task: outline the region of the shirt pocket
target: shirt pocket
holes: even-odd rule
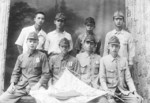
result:
[[[42,72],[41,68],[41,64],[38,62],[39,63],[35,63],[34,66],[34,71],[32,72],[33,74],[38,75]],[[31,71],[32,71],[32,70],[31,69]]]
[[[24,61],[25,62],[22,62],[20,66],[21,66],[22,69],[26,69],[24,68],[28,67],[29,63],[28,65],[28,62]]]
[[[36,68],[37,68],[41,67],[40,62],[39,63],[35,63],[34,66]]]
[[[115,76],[115,72],[116,74],[115,70],[111,69],[106,69],[106,72],[107,78],[114,78]]]

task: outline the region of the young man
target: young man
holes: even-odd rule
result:
[[[53,73],[53,77],[51,78],[52,80],[51,79],[51,84],[53,84],[59,79],[63,72],[64,72],[65,68],[67,68],[73,73],[75,73],[75,76],[76,74],[80,74],[80,66],[78,60],[74,57],[69,54],[70,46],[70,41],[68,39],[64,38],[62,38],[59,43],[59,45],[58,43],[61,52],[58,54],[51,57],[49,61],[50,68]],[[77,77],[78,76],[80,75],[77,75]]]
[[[100,85],[98,81],[99,78],[100,60],[102,58],[93,51],[95,49],[96,43],[95,37],[92,35],[87,35],[84,40],[83,43],[83,47],[84,51],[81,53],[77,54],[77,56],[76,56],[81,66],[81,75],[80,73],[81,77],[81,80],[90,86],[94,88],[99,89],[100,87]],[[107,103],[107,100],[105,98],[101,97],[99,98],[98,98],[88,103]],[[98,102],[95,102],[96,101]]]
[[[23,28],[18,38],[15,43],[17,46],[18,50],[20,54],[23,53],[25,53],[27,50],[27,45],[26,43],[28,35],[30,32],[36,32],[38,35],[39,41],[39,45],[38,43],[37,49],[42,50],[40,51],[44,51],[45,47],[44,49],[45,46],[46,34],[42,29],[43,24],[45,20],[45,14],[42,12],[38,12],[35,14],[34,23],[35,21],[34,25],[27,27]]]
[[[66,19],[65,15],[63,14],[65,13],[57,13],[55,18],[54,23],[56,25],[56,29],[53,31],[49,33],[48,32],[46,43],[46,49],[48,53],[49,56],[56,55],[54,54],[59,54],[61,51],[59,47],[59,43],[62,38],[67,38],[69,40],[70,46],[69,51],[71,51],[73,47],[72,39],[71,35],[64,30]]]
[[[120,46],[119,55],[122,57],[126,57],[128,60],[129,69],[130,68],[134,67],[133,66],[133,58],[135,55],[135,46],[134,41],[132,36],[133,35],[129,33],[123,29],[125,19],[123,13],[120,11],[116,11],[113,16],[113,20],[115,25],[115,29],[111,31],[106,34],[104,49],[104,53],[103,56],[107,55],[109,54],[108,47],[108,43],[109,39],[113,36],[117,36],[120,42]]]
[[[140,103],[137,99],[141,97],[137,94],[135,86],[131,76],[130,73],[128,65],[127,58],[119,56],[118,52],[119,52],[120,47],[120,43],[119,39],[115,36],[113,36],[109,39],[108,43],[109,55],[103,57],[100,62],[100,82],[103,90],[107,91],[110,95],[108,97],[108,101],[112,101],[109,103],[115,103],[114,96],[115,98],[115,94],[116,95],[120,97],[124,103]]]
[[[85,38],[87,35],[93,35],[95,38],[96,42],[95,49],[93,49],[96,54],[100,54],[101,42],[101,41],[97,39],[96,35],[93,33],[95,26],[95,22],[94,18],[90,17],[89,17],[85,19],[85,24],[84,22],[86,30],[85,33],[82,34],[78,36],[78,37],[75,44],[75,54],[78,54],[79,52],[83,52],[84,50],[82,46]]]
[[[15,65],[14,69],[12,73],[10,84],[11,82],[11,84],[5,93],[0,96],[0,103],[16,103],[21,97],[29,94],[30,90],[37,90],[41,87],[46,85],[49,79],[50,74],[49,71],[48,61],[46,56],[45,54],[41,52],[36,50],[38,43],[38,38],[37,33],[33,32],[32,32],[28,35],[26,43],[28,48],[27,51],[19,56]]]

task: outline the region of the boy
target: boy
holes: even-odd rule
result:
[[[119,56],[118,52],[119,52],[120,47],[120,43],[119,39],[115,36],[113,36],[109,39],[108,43],[109,55],[103,57],[100,62],[100,82],[103,90],[107,91],[110,95],[108,97],[108,101],[112,101],[109,103],[115,103],[115,102],[114,98],[116,94],[117,95],[126,103],[141,103],[139,102],[138,102],[138,98],[140,98],[141,97],[137,94],[135,86],[130,73],[128,65],[127,58]]]

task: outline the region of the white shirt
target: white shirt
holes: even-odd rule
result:
[[[135,55],[135,45],[134,40],[131,34],[128,32],[124,30],[119,31],[119,32],[115,30],[111,30],[113,31],[108,32],[106,35],[105,39],[104,52],[103,56],[108,55],[108,45],[109,39],[113,36],[119,37],[118,38],[120,42],[120,49],[118,54],[122,57],[124,57],[128,58],[128,63],[129,65],[133,65],[133,58]]]
[[[29,34],[29,33],[34,32],[36,32],[34,25],[30,26],[29,26],[22,29],[20,34],[18,38],[15,43],[15,44],[19,45],[23,47],[23,52],[24,54],[27,50],[27,46],[26,41]],[[46,38],[46,33],[41,29],[38,34],[39,38],[39,43],[37,47],[37,49],[44,49],[44,46]]]
[[[59,33],[55,30],[47,34],[46,40],[47,38],[46,43],[45,50],[47,50],[49,55],[50,53],[54,52],[52,53],[60,53],[61,52],[59,47],[59,43],[62,38],[65,38],[69,40],[70,42],[70,50],[72,50],[73,46],[72,38],[70,34],[65,31],[63,33]]]

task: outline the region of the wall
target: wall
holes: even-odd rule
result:
[[[150,103],[150,0],[126,0],[126,12],[127,26],[130,32],[131,32],[135,39],[136,47],[136,52],[135,63],[134,67],[135,67],[133,71],[134,71],[134,78],[136,86],[140,95],[143,96],[144,100],[144,103]]]

